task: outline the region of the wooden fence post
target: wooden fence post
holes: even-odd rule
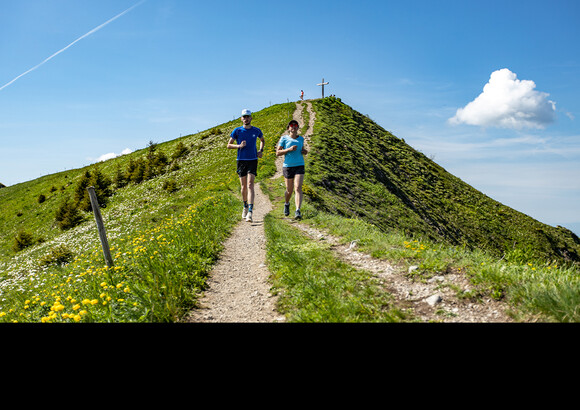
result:
[[[100,211],[99,205],[96,194],[93,186],[87,188],[89,195],[97,226],[102,247],[105,260],[108,267],[112,267],[114,264],[112,259],[104,225]]]

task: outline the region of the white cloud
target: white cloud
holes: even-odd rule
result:
[[[96,161],[97,162],[105,161],[116,157],[120,155],[125,155],[130,153],[133,152],[131,149],[127,148],[120,153],[122,154],[117,154],[113,152],[111,153],[104,154],[97,158]]]
[[[517,129],[528,128],[543,128],[555,120],[555,103],[547,98],[549,94],[535,90],[536,84],[530,80],[518,80],[517,75],[505,68],[493,72],[490,77],[489,82],[485,85],[481,94],[463,108],[459,108],[454,116],[448,120],[452,124],[465,124],[492,127]]]

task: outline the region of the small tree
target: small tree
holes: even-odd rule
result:
[[[87,212],[91,210],[90,202],[90,198],[88,196],[87,187],[90,186],[91,174],[88,169],[81,177],[74,190],[74,204]]]
[[[62,230],[66,230],[78,225],[84,220],[80,212],[75,203],[71,201],[69,197],[66,197],[59,207],[56,212],[55,218],[60,229]]]
[[[91,172],[87,170],[80,180],[75,190],[75,203],[77,207],[86,212],[90,212],[92,208],[89,195],[87,189],[89,186],[93,186],[100,204],[105,205],[108,197],[112,196],[111,180],[102,173],[97,167]]]
[[[122,188],[126,186],[128,182],[126,174],[122,171],[120,167],[118,166],[116,170],[115,176],[113,181],[117,189],[118,188]]]
[[[94,187],[97,197],[102,205],[106,204],[108,198],[112,195],[113,191],[111,188],[112,181],[106,176],[97,168],[94,171],[90,180],[90,186]],[[88,190],[87,195],[88,197]],[[89,202],[90,204],[90,197]]]
[[[131,161],[129,165],[127,174],[130,181],[137,184],[144,180],[145,170],[145,163],[141,158],[136,161]]]
[[[189,154],[189,149],[181,140],[177,145],[175,150],[172,156],[172,159],[175,160],[185,156]]]

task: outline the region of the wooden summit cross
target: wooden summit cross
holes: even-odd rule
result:
[[[324,82],[324,78],[322,78],[322,82],[316,85],[318,86],[322,86],[322,98],[324,98],[324,86],[329,84],[329,82]]]

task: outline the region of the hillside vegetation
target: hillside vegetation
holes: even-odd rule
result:
[[[548,226],[491,199],[466,184],[370,120],[335,98],[311,101],[317,115],[307,165],[305,192],[308,198],[303,207],[303,222],[341,238],[343,244],[356,244],[359,250],[398,267],[413,282],[427,282],[453,274],[463,275],[471,284],[464,289],[449,285],[459,300],[475,304],[491,299],[503,302],[507,314],[517,321],[580,322],[580,280],[578,258],[578,238],[565,228]],[[281,308],[290,321],[401,321],[412,322],[417,320],[412,310],[400,309],[406,302],[395,302],[382,285],[377,287],[372,278],[333,259],[324,240],[309,240],[282,217],[283,189],[275,180],[262,183],[276,206],[267,219],[268,261],[275,287],[281,289]],[[436,312],[443,321],[454,316],[454,312],[441,309]]]
[[[196,294],[205,287],[205,279],[222,248],[222,243],[239,219],[239,184],[235,169],[235,150],[226,150],[230,132],[242,123],[237,119],[199,133],[158,144],[153,142],[139,151],[80,169],[65,171],[0,189],[0,321],[34,322],[77,321],[92,322],[175,321],[195,305]],[[267,136],[280,135],[295,108],[294,102],[272,106],[255,114],[253,124],[261,128]],[[83,194],[90,185],[101,188],[97,190],[114,264],[111,269],[105,265],[94,218]],[[275,169],[274,141],[270,140],[258,170],[262,176],[272,175]]]
[[[312,102],[317,113],[312,152],[309,158],[306,193],[317,208],[348,217],[359,217],[385,230],[397,229],[414,238],[424,238],[453,245],[465,246],[469,249],[481,249],[506,259],[521,258],[576,262],[580,261],[580,239],[566,228],[545,225],[488,197],[449,173],[440,166],[366,117],[335,98],[326,98]]]
[[[207,287],[206,278],[240,215],[239,185],[235,170],[235,150],[225,149],[230,132],[241,123],[237,119],[196,134],[158,144],[151,142],[142,150],[80,169],[62,172],[0,189],[0,322],[175,322],[196,305],[199,293]],[[478,192],[339,99],[327,98],[311,101],[317,115],[307,165],[303,222],[322,228],[375,257],[404,267],[415,265],[410,279],[423,281],[455,271],[465,275],[473,285],[471,290],[457,289],[459,297],[475,301],[485,297],[505,301],[514,311],[550,321],[580,321],[579,239],[565,228],[547,226]],[[253,123],[264,131],[267,143],[259,168],[259,179],[276,207],[264,220],[273,290],[280,295],[279,311],[290,321],[321,322],[356,321],[375,322],[414,321],[413,312],[398,307],[381,282],[335,258],[329,246],[303,236],[282,215],[283,179],[275,179],[275,145],[296,107],[296,103],[278,104],[255,113]],[[96,186],[115,266],[105,265],[95,223],[84,194],[88,185]]]

